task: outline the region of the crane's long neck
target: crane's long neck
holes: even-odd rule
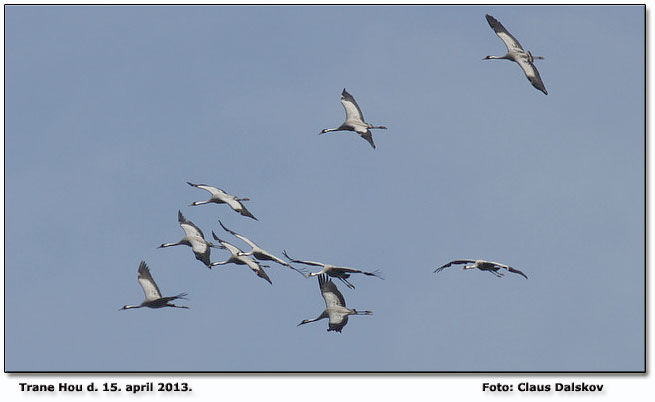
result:
[[[339,131],[343,129],[340,127],[337,128],[335,128],[323,129],[319,134],[319,135],[325,133],[337,131]]]
[[[180,242],[170,243],[165,243],[159,246],[159,248],[162,248],[167,247],[180,245],[184,244],[183,241],[178,241]]]
[[[351,315],[371,315],[374,313],[371,311],[358,311],[353,309]]]
[[[135,305],[137,306],[131,305],[126,305],[122,307],[121,310],[131,309],[140,308],[144,306],[142,305]]]
[[[324,310],[317,318],[311,319],[306,319],[301,322],[298,326],[308,323],[315,322],[329,317],[328,313]]]
[[[509,54],[507,54],[503,56],[487,56],[482,60],[491,59],[504,59],[513,60],[513,58],[511,58]]]
[[[189,205],[191,206],[195,206],[207,204],[211,202],[212,201],[209,200],[205,201],[199,201],[193,202],[193,203]]]

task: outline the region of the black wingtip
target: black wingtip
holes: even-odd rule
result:
[[[262,269],[263,274],[258,274],[259,277],[265,280],[271,285],[272,285],[272,281],[270,279]]]

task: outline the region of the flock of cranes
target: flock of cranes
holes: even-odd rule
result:
[[[368,276],[374,276],[382,279],[379,271],[371,272],[312,261],[300,260],[290,258],[284,249],[283,254],[290,262],[285,261],[264,249],[248,238],[228,228],[219,219],[218,223],[224,231],[239,239],[250,246],[250,251],[245,252],[236,246],[221,238],[212,230],[212,236],[216,244],[206,240],[204,234],[200,228],[178,211],[178,222],[186,235],[177,242],[161,244],[158,248],[185,245],[191,247],[195,257],[208,268],[227,264],[246,265],[258,276],[272,285],[272,281],[264,269],[271,266],[261,264],[261,261],[270,261],[295,271],[307,278],[318,276],[319,284],[327,308],[317,319],[302,321],[299,325],[329,317],[328,331],[340,332],[347,323],[349,315],[371,315],[372,311],[359,311],[347,308],[343,296],[329,277],[338,278],[350,288],[355,288],[347,279],[353,274],[359,273]],[[146,264],[143,260],[138,268],[138,280],[144,291],[145,299],[140,305],[124,305],[121,310],[145,307],[154,308],[170,307],[179,308],[190,308],[186,306],[178,306],[169,302],[178,299],[184,299],[187,294],[182,293],[175,296],[163,297]],[[240,202],[249,200],[231,195],[219,188],[203,184],[195,184],[187,182],[191,186],[209,191],[212,195],[209,200],[202,202],[194,202],[190,206],[212,203],[226,203],[235,211],[243,216],[256,219]],[[231,255],[224,261],[211,261],[211,248],[227,250]],[[305,270],[294,267],[290,263],[323,267],[319,272],[305,274]]]
[[[297,272],[305,278],[317,277],[320,290],[326,306],[325,310],[316,318],[303,320],[298,326],[326,318],[329,320],[328,331],[341,332],[346,324],[350,315],[372,315],[372,310],[360,311],[346,307],[345,299],[331,278],[337,278],[350,289],[356,288],[348,279],[355,273],[383,279],[379,270],[371,272],[319,262],[291,258],[285,249],[282,253],[288,262],[267,251],[245,236],[228,228],[219,220],[219,224],[224,231],[246,243],[251,249],[245,253],[236,246],[221,238],[212,230],[212,236],[216,244],[206,240],[202,230],[178,211],[178,222],[184,232],[184,237],[177,242],[161,244],[158,248],[185,245],[191,247],[195,257],[210,269],[215,266],[231,264],[248,266],[256,275],[272,285],[272,281],[264,269],[271,267],[260,262],[269,261]],[[486,20],[494,31],[506,45],[508,53],[503,56],[487,56],[483,59],[504,59],[516,62],[521,68],[532,85],[543,93],[548,94],[537,69],[533,64],[534,60],[544,58],[533,56],[530,51],[525,51],[518,41],[510,34],[498,20],[487,14]],[[322,130],[319,134],[337,131],[354,131],[376,149],[370,129],[388,129],[384,126],[375,126],[365,121],[362,112],[354,98],[344,88],[341,95],[341,102],[347,115],[343,124],[336,128]],[[186,293],[164,297],[155,282],[146,263],[142,260],[138,269],[138,280],[145,294],[145,299],[140,305],[124,305],[121,310],[145,307],[154,308],[170,307],[187,309],[190,307],[177,305],[170,303],[177,299],[185,299]],[[211,203],[226,204],[233,210],[243,216],[258,220],[243,204],[250,199],[232,195],[217,187],[187,182],[190,186],[208,191],[211,196],[207,201],[195,201],[189,206],[197,206]],[[500,269],[528,278],[523,272],[505,264],[479,259],[462,259],[451,261],[435,269],[435,274],[451,266],[464,264],[463,270],[477,269],[487,271],[500,278],[504,276]],[[211,261],[211,248],[229,251],[230,255],[225,261]],[[306,273],[306,269],[294,267],[291,263],[319,267],[321,271]]]

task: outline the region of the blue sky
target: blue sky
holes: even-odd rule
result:
[[[644,370],[644,12],[643,7],[8,7],[5,16],[5,370],[14,371],[636,371]],[[325,307],[316,282],[276,265],[268,269],[272,287],[242,266],[202,267],[187,247],[156,249],[159,244],[181,239],[177,210],[203,229],[247,247],[221,230],[218,220],[280,256],[284,248],[294,257],[383,272],[384,280],[353,276],[354,291],[337,284],[350,308],[374,310],[374,316],[352,317],[341,334],[328,333],[326,320],[296,328],[301,319],[317,317]],[[515,63],[481,58],[506,51],[483,17],[492,14],[533,54],[546,57],[537,64],[549,95],[534,90]],[[135,275],[140,261],[145,259],[164,294],[189,293],[188,309],[117,311],[144,298]],[[356,98],[368,122],[390,127],[374,133],[377,150],[349,131],[317,136],[321,129],[339,126],[345,117],[338,99],[344,87]],[[241,217],[224,205],[187,206],[208,196],[185,182],[209,183],[251,200],[247,205],[259,221]],[[509,274],[500,280],[485,272],[450,268],[434,275],[434,267],[460,258],[482,258],[510,264],[528,274],[529,280]],[[212,261],[226,259],[226,251],[214,250]]]

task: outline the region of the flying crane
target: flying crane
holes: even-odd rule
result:
[[[370,129],[388,129],[384,126],[376,126],[365,122],[361,110],[353,97],[344,88],[341,97],[341,101],[346,113],[346,120],[339,127],[330,129],[323,129],[319,134],[336,131],[353,131],[360,135],[364,139],[375,149],[376,147],[374,143]]]
[[[332,331],[341,332],[348,322],[348,315],[372,315],[373,311],[358,311],[354,309],[350,309],[346,307],[345,299],[334,283],[329,279],[327,275],[318,275],[319,286],[326,305],[325,309],[316,319],[304,319],[298,326],[308,323],[317,321],[325,318],[329,318],[329,326],[327,331]]]
[[[157,285],[152,277],[147,264],[142,260],[138,269],[138,280],[145,294],[145,299],[140,305],[125,305],[119,310],[131,309],[144,307],[155,308],[170,307],[187,309],[190,307],[184,306],[178,306],[169,302],[178,299],[186,299],[187,293],[181,293],[175,296],[163,297]]]
[[[510,34],[500,22],[490,15],[486,14],[486,19],[493,30],[505,44],[507,48],[507,53],[503,56],[487,56],[482,60],[491,59],[504,59],[516,62],[521,68],[526,76],[533,86],[547,95],[548,93],[537,69],[533,63],[535,59],[544,59],[540,56],[533,56],[530,51],[526,52],[515,37]]]
[[[379,269],[373,272],[368,272],[357,269],[345,267],[336,266],[319,262],[293,259],[287,255],[286,249],[283,252],[284,256],[292,262],[297,263],[314,266],[319,266],[323,268],[320,272],[310,273],[306,277],[318,276],[316,275],[326,274],[331,277],[339,279],[349,288],[354,289],[354,285],[347,281],[351,274],[358,273],[370,276],[374,276],[383,279],[380,275]]]
[[[204,235],[200,228],[184,217],[180,210],[178,212],[178,221],[181,227],[185,231],[185,236],[180,241],[173,243],[166,243],[162,244],[157,248],[162,248],[180,245],[186,245],[191,247],[194,253],[196,259],[204,263],[207,267],[211,269],[210,260],[210,248],[216,246],[205,240]]]
[[[305,274],[300,270],[294,267],[288,263],[265,250],[260,247],[255,243],[244,236],[229,229],[219,220],[220,226],[226,231],[248,244],[252,249],[248,252],[238,252],[237,255],[240,256],[251,256],[251,255],[260,261],[273,261],[279,264],[287,267],[294,270],[300,274],[305,278]]]
[[[195,184],[190,182],[186,182],[191,186],[208,191],[211,195],[210,200],[193,202],[190,206],[196,206],[211,203],[223,204],[224,203],[229,205],[233,210],[242,215],[257,220],[245,206],[242,201],[249,201],[249,198],[240,198],[229,194],[220,188],[203,184]]]
[[[246,265],[259,277],[272,284],[272,282],[264,270],[262,265],[248,256],[244,256],[242,250],[228,242],[219,238],[213,231],[212,234],[213,238],[220,243],[220,247],[228,250],[232,255],[226,260],[222,262],[215,262],[211,263],[211,266],[223,265],[231,263],[239,265]]]
[[[462,259],[464,260],[455,260],[435,269],[433,273],[437,273],[448,267],[452,265],[463,264],[468,264],[472,263],[474,265],[466,265],[462,268],[463,270],[474,269],[479,269],[483,271],[487,271],[493,274],[498,277],[504,276],[503,272],[498,272],[501,268],[505,269],[510,272],[519,274],[528,279],[528,277],[522,272],[507,265],[502,264],[490,261],[482,260]]]

